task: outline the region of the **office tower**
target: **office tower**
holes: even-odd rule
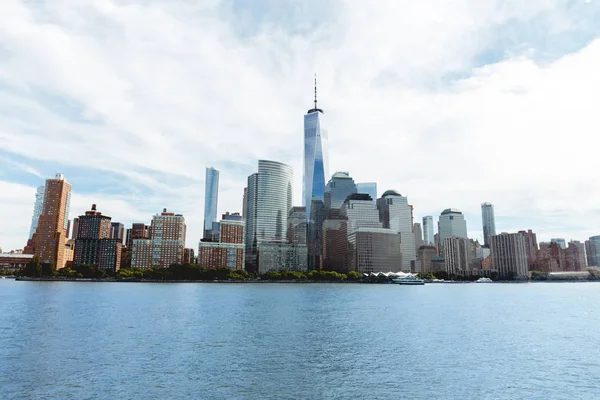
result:
[[[357,189],[356,185],[348,172],[336,172],[330,179],[325,188],[325,207],[326,219],[331,211],[332,210],[339,210],[348,196],[354,193],[357,193]]]
[[[353,246],[353,253],[350,258],[349,262],[352,269],[360,273],[383,272],[397,272],[399,267],[402,263],[403,254],[401,254],[400,241],[400,234],[391,229],[367,227],[358,227],[349,234],[349,241]]]
[[[523,235],[516,233],[502,233],[490,237],[491,259],[493,268],[496,269],[500,278],[505,278],[528,279],[527,253],[525,245],[525,239]]]
[[[537,237],[535,233],[534,234],[530,228],[528,231],[519,231],[518,233],[525,237],[525,246],[528,259],[528,265],[530,270],[535,269],[535,265],[538,257],[538,248]]]
[[[245,252],[244,245],[244,234],[245,222],[238,213],[234,214],[227,213],[222,215],[222,219],[220,222],[220,231],[218,241],[211,242],[209,241],[200,241],[198,252],[198,263],[205,268],[228,268],[234,270],[239,270],[244,269],[244,256]]]
[[[566,270],[566,250],[564,250],[558,242],[540,242],[539,247],[538,258],[535,265],[535,269],[544,272],[561,272]]]
[[[496,235],[494,208],[491,203],[486,202],[482,204],[481,203],[482,221],[484,240],[484,245],[489,248],[489,237]]]
[[[415,248],[417,252],[419,248],[424,245],[423,236],[422,232],[421,225],[420,223],[414,223],[413,226],[413,231],[415,238]]]
[[[29,239],[32,239],[33,235],[37,229],[39,217],[43,213],[44,199],[45,186],[41,184],[37,189],[35,196],[35,201],[33,213],[30,230],[29,235]]]
[[[426,216],[422,218],[423,224],[423,238],[425,245],[434,246],[435,246],[434,236],[435,234],[435,229],[434,225],[433,218],[432,216]]]
[[[74,244],[74,248],[73,265],[91,265],[103,269],[117,271],[120,269],[122,245],[122,241],[117,238],[111,238],[111,218],[103,215],[97,211],[95,203],[93,204],[90,211],[86,211],[85,214],[78,217],[78,225],[77,238]]]
[[[41,263],[50,263],[54,265],[57,270],[63,268],[68,260],[65,254],[68,239],[67,235],[68,217],[70,205],[71,187],[62,174],[56,174],[55,178],[46,180],[44,195],[44,200],[42,210],[38,220],[38,225],[31,241],[33,253],[38,257]]]
[[[444,240],[449,237],[458,237],[467,238],[467,228],[463,213],[456,209],[450,208],[445,210],[440,214],[438,225],[440,244],[443,248]]]
[[[117,239],[122,243],[123,243],[124,237],[124,226],[122,223],[116,222],[112,222],[111,225],[110,238]]]
[[[570,241],[565,252],[566,266],[565,271],[584,271],[587,265],[585,254],[585,245],[579,241]]]
[[[551,238],[551,243],[557,243],[563,250],[566,249],[566,240],[563,238]]]
[[[443,246],[443,252],[445,261],[446,271],[449,275],[463,274],[468,271],[470,271],[470,246],[468,238],[451,236],[444,239]]]
[[[248,176],[246,213],[247,211],[245,240],[246,252],[246,266],[249,271],[267,272],[259,270],[258,260],[261,244],[270,243],[287,244],[287,236],[288,216],[292,206],[293,171],[291,167],[279,162],[264,160],[258,160],[258,173]]]
[[[588,266],[596,266],[594,267],[600,266],[600,235],[596,236],[591,236],[585,243],[585,247],[587,259]]]
[[[245,220],[246,219],[247,207],[247,187],[245,187],[243,193],[243,197],[242,212],[242,216]]]
[[[76,240],[77,238],[78,229],[78,225],[79,221],[78,218],[74,218],[73,221],[71,235],[71,239]]]
[[[212,167],[206,168],[205,181],[205,198],[204,221],[204,232],[203,239],[213,240],[218,233],[214,233],[214,225],[217,221],[218,190],[219,184],[219,171]]]
[[[166,207],[161,214],[154,215],[149,231],[148,238],[133,239],[131,261],[132,267],[144,268],[155,267],[168,267],[172,264],[178,264],[182,263],[185,246],[186,226],[184,217],[180,214],[168,213]],[[137,230],[139,235],[141,230],[138,225]],[[133,230],[136,230],[136,224],[133,224]]]
[[[307,229],[307,246],[309,254],[309,269],[322,269],[322,237],[324,214],[324,201],[326,177],[329,176],[328,170],[327,147],[327,131],[322,127],[323,111],[317,107],[317,90],[315,77],[315,89],[314,108],[309,109],[304,117],[304,146],[303,169],[303,184],[302,205],[306,207]]]
[[[387,190],[377,202],[377,207],[379,211],[379,218],[385,228],[391,229],[400,234],[401,244],[402,261],[401,270],[405,272],[415,271],[416,263],[416,251],[415,236],[413,231],[412,212],[412,208],[408,203],[408,199],[396,191],[392,190]]]
[[[289,243],[300,244],[306,245],[307,241],[307,232],[306,209],[305,207],[301,207],[295,206],[290,211],[288,218],[287,238]]]
[[[377,199],[377,183],[375,182],[363,182],[361,183],[356,183],[357,193],[360,193],[367,194],[373,199]]]

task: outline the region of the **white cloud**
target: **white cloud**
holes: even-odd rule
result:
[[[408,195],[418,217],[455,206],[470,215],[469,229],[480,236],[479,206],[484,200],[495,203],[499,230],[532,228],[545,236],[585,237],[594,234],[600,218],[594,199],[600,194],[593,185],[597,120],[593,108],[598,102],[600,83],[594,68],[600,60],[597,23],[600,10],[596,3],[578,4],[555,0],[505,1],[494,0],[357,2],[331,2],[318,15],[312,6],[240,10],[228,2],[155,1],[137,2],[63,0],[37,4],[14,0],[0,1],[0,149],[33,170],[51,176],[56,171],[75,174],[80,168],[92,169],[100,191],[75,181],[71,217],[86,210],[92,202],[117,221],[146,220],[165,207],[185,214],[188,225],[188,246],[195,247],[201,233],[204,167],[212,165],[221,170],[220,211],[241,211],[241,197],[246,178],[259,158],[281,160],[295,167],[295,201],[300,202],[302,135],[302,114],[311,106],[312,74],[318,72],[320,103],[324,109],[330,137],[330,170],[349,170],[357,181],[378,181],[380,191],[393,187]],[[2,216],[1,223],[16,227],[14,237],[1,237],[0,247],[22,247],[27,234],[35,189],[30,185],[20,207],[2,197],[1,208],[26,207]],[[115,183],[114,174],[122,175],[122,185]],[[124,192],[115,197],[111,186]]]

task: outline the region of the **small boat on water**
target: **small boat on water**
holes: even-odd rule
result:
[[[494,281],[489,278],[485,277],[482,277],[480,278],[474,282],[478,283],[491,283]]]
[[[407,285],[423,285],[425,284],[424,280],[415,278],[415,277],[411,275],[407,275],[409,276],[393,278],[392,281],[394,284]]]

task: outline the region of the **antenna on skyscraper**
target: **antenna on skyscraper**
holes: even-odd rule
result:
[[[315,97],[314,102],[315,106],[315,110],[317,110],[317,85],[316,72],[315,74],[315,80],[314,85],[315,83],[314,90]]]

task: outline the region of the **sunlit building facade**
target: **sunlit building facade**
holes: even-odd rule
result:
[[[379,218],[385,228],[391,229],[400,234],[400,247],[402,255],[402,262],[401,271],[406,272],[414,271],[416,266],[416,250],[415,236],[413,230],[413,221],[412,208],[408,203],[408,198],[393,190],[387,190],[377,202],[377,207],[379,211]]]

